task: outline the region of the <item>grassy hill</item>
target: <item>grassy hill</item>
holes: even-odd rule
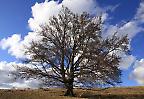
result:
[[[8,90],[1,89],[0,92],[0,99],[84,99],[82,98],[87,99],[144,99],[144,87],[122,87],[124,88],[119,87],[121,88],[116,88],[100,89],[75,89],[74,92],[76,93],[76,97],[69,97],[63,96],[65,91],[65,89],[37,89],[33,90],[29,89],[17,90],[16,89]]]

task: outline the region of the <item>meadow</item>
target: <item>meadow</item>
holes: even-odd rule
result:
[[[140,87],[120,87],[104,89],[100,89],[96,88],[92,89],[79,89],[81,88],[74,89],[75,95],[75,97],[70,97],[64,96],[65,89],[59,88],[42,89],[1,89],[0,92],[0,99],[144,99],[144,87],[138,86]]]

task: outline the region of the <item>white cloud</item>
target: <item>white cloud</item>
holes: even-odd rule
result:
[[[103,38],[111,37],[114,33],[118,31],[118,27],[113,25],[108,24],[104,25],[103,35],[102,33]]]
[[[38,26],[44,23],[47,23],[49,18],[53,16],[54,15],[58,14],[58,13],[60,9],[57,3],[53,1],[48,2],[48,1],[43,2],[45,3],[37,3],[33,6],[32,7],[32,14],[33,18],[30,18],[28,21],[30,28],[35,31],[35,30],[39,30],[41,28]]]
[[[32,7],[32,15],[33,17],[29,19],[28,23],[29,23],[30,28],[34,31],[36,30],[40,30],[39,24],[40,25],[44,23],[48,23],[49,18],[55,15],[56,16],[62,8],[62,5],[69,8],[72,11],[79,14],[79,13],[86,12],[90,13],[94,15],[104,13],[104,10],[107,10],[100,7],[99,6],[95,0],[64,0],[59,4],[58,2],[52,1],[46,1],[42,3],[37,3],[33,6]],[[106,17],[106,14],[104,14],[104,17]]]
[[[10,37],[2,39],[0,42],[0,47],[5,50],[6,49],[8,49],[8,53],[11,54],[11,55],[16,57],[17,58],[22,58],[29,57],[24,54],[25,52],[25,46],[28,46],[26,47],[30,46],[30,42],[33,41],[38,41],[42,38],[35,32],[29,32],[28,35],[25,36],[23,40],[20,34],[14,34]]]
[[[131,21],[127,22],[122,26],[117,25],[119,24],[115,25],[109,25],[109,24],[104,26],[107,28],[105,28],[103,36],[104,38],[109,37],[110,37],[116,32],[118,33],[116,34],[120,37],[123,36],[128,35],[128,38],[131,40],[139,33],[143,31],[144,31],[143,27],[141,25],[141,21],[139,21],[132,19]]]
[[[3,49],[8,49],[8,53],[14,56],[16,56],[16,58],[21,58],[23,55],[23,50],[22,52],[23,47],[21,43],[20,44],[21,40],[21,35],[17,34],[16,34],[12,35],[13,36],[6,38],[8,39],[5,38],[0,41],[0,47]]]
[[[35,79],[31,79],[27,80],[23,79],[24,80],[20,79],[15,80],[13,75],[10,74],[10,72],[15,71],[17,70],[12,66],[16,65],[23,66],[24,64],[12,62],[8,63],[4,61],[1,61],[0,64],[0,79],[1,77],[0,82],[0,88],[4,89],[7,88],[14,88],[12,87],[19,88],[36,88],[40,87],[40,83],[41,84],[39,80]]]
[[[142,23],[144,23],[144,2],[143,0],[140,4],[139,8],[137,9],[137,13],[135,17],[135,19]]]
[[[114,34],[113,33],[117,31],[118,32],[118,36],[122,36],[128,34],[128,36],[130,40],[134,38],[137,34],[144,31],[143,26],[140,25],[144,24],[144,2],[143,0],[140,4],[139,8],[138,8],[136,13],[131,20],[128,21],[130,22],[122,22],[123,25],[121,27],[119,24],[113,25],[108,24],[104,27],[106,27],[106,30],[104,32],[104,37],[110,36]]]
[[[5,61],[1,61],[0,64],[0,70],[3,71],[11,71],[15,70],[11,65],[16,63],[14,62],[8,63]]]
[[[143,29],[143,28],[138,25],[140,24],[136,22],[138,21],[131,21],[127,23],[122,27],[121,27],[119,31],[119,35],[124,35],[128,34],[129,39],[131,39],[136,36],[136,34],[140,33]]]
[[[1,41],[1,45],[3,49],[6,49],[7,47],[17,45],[17,43],[21,40],[21,36],[17,34],[16,34],[12,35],[13,36],[6,38],[8,39],[2,39]]]
[[[23,88],[21,89],[26,88],[39,88],[41,83],[40,81],[36,79],[33,79],[25,80],[20,79],[15,82],[8,84],[10,85],[14,88],[19,88],[17,89],[21,88],[19,89]]]
[[[134,56],[130,55],[123,55],[122,59],[119,65],[121,69],[127,69],[135,62],[136,58]]]
[[[143,84],[144,86],[144,59],[141,59],[139,62],[138,60],[135,62],[134,69],[130,75],[130,79],[132,79],[136,81],[140,84]]]

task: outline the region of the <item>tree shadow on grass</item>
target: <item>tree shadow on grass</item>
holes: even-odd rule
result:
[[[141,95],[131,95],[133,94],[129,95],[101,95],[97,94],[99,95],[89,95],[85,96],[87,95],[83,96],[82,97],[82,98],[95,99],[144,99],[144,95],[143,94]]]

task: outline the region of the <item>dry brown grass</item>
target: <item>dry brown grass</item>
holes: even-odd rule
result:
[[[121,88],[116,88],[100,89],[96,89],[98,88],[92,89],[75,89],[74,92],[76,93],[76,97],[69,97],[63,96],[65,91],[65,89],[58,88],[56,89],[57,88],[50,89],[46,89],[30,90],[31,89],[23,90],[18,90],[14,89],[10,90],[0,90],[0,99],[79,99],[83,98],[90,99],[144,99],[144,87],[127,87],[123,88],[119,87]]]

